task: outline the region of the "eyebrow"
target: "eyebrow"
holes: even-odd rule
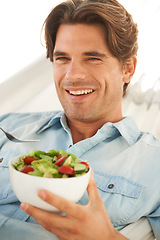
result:
[[[53,51],[53,57],[60,56],[66,56],[67,54],[67,53],[59,51],[55,51],[54,53]]]
[[[85,52],[81,55],[88,56],[92,56],[97,57],[108,58],[106,54],[96,51],[88,51],[90,52]],[[67,56],[68,54],[64,52],[59,51],[55,51],[53,54],[53,57],[60,56]]]
[[[98,57],[107,58],[107,55],[106,54],[95,51],[92,51],[88,52],[84,52],[83,55],[86,56],[93,56]]]

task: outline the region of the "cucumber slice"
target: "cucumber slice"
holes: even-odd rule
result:
[[[75,174],[86,172],[87,172],[88,169],[87,169],[86,165],[79,163],[75,164],[74,163],[74,168]]]
[[[64,166],[70,166],[72,161],[73,161],[71,156],[70,156],[66,158],[62,164]]]
[[[15,163],[14,168],[19,171],[20,171],[26,166],[28,166],[23,162],[17,162],[19,163]]]

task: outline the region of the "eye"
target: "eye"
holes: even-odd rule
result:
[[[89,56],[88,61],[93,62],[101,62],[102,60],[102,59],[95,57],[90,57]]]
[[[60,57],[55,57],[54,60],[54,62],[62,62],[62,63],[70,60],[68,59],[70,58],[63,56],[58,56]]]

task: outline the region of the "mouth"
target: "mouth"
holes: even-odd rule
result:
[[[75,96],[86,95],[94,92],[94,90],[92,89],[85,89],[81,90],[66,90],[69,94]]]

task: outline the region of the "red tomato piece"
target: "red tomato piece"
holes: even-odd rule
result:
[[[68,155],[64,155],[66,156],[63,156],[57,160],[54,164],[58,166],[62,166],[61,165],[65,159],[66,159]]]
[[[33,172],[35,170],[30,166],[26,166],[28,167],[24,167],[20,172],[22,172],[26,174],[30,173],[28,172]]]
[[[86,166],[89,170],[89,164],[87,162],[83,161],[79,163],[86,165]]]
[[[63,156],[62,155],[63,154],[58,155],[58,159],[59,159]]]
[[[70,175],[74,175],[75,173],[74,169],[72,167],[66,166],[62,166],[58,168],[58,171],[61,173]]]
[[[30,165],[32,161],[38,160],[40,159],[30,157],[26,157],[23,159],[26,164],[29,165]]]

